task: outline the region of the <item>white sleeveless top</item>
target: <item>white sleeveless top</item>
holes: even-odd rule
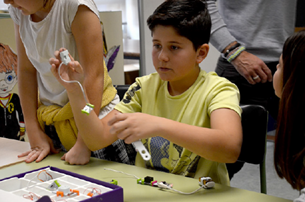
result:
[[[71,30],[71,26],[79,6],[81,5],[85,5],[99,17],[99,14],[96,6],[93,0],[56,0],[50,12],[45,19],[39,22],[33,22],[29,15],[25,16],[17,9],[11,6],[9,8],[10,15],[14,22],[19,25],[19,31],[21,39],[25,47],[26,53],[31,62],[37,70],[37,77],[40,101],[46,106],[56,104],[63,107],[68,101],[68,97],[65,89],[56,79],[53,75],[50,70],[49,58],[54,57],[54,51],[64,47],[69,50],[69,52],[75,60],[79,60],[75,40]]]

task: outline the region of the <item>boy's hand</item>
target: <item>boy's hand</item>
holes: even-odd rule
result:
[[[68,163],[72,165],[84,165],[88,163],[89,163],[90,158],[91,154],[91,151],[85,146],[81,146],[83,145],[78,144],[78,140],[73,147],[65,154],[60,158]]]
[[[128,144],[138,140],[147,138],[157,136],[157,131],[160,124],[158,123],[159,117],[154,116],[142,113],[125,113],[127,114],[117,113],[108,123],[111,128],[110,131],[111,134],[117,135],[118,138],[123,140]]]
[[[34,161],[39,162],[45,158],[48,154],[57,153],[60,151],[58,150],[56,150],[52,142],[52,141],[46,134],[41,131],[38,132],[44,133],[36,137],[43,137],[41,138],[36,138],[35,141],[31,141],[31,150],[18,155],[18,157],[22,157],[27,156],[27,159],[24,161],[27,163],[33,162]]]

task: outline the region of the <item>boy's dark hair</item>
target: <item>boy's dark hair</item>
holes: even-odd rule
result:
[[[294,189],[300,190],[305,187],[305,168],[304,164],[305,160],[305,115],[305,95],[304,91],[305,85],[304,81],[305,69],[305,31],[301,31],[294,34],[285,41],[282,54],[283,64],[283,87],[280,102],[275,140],[274,159],[274,166],[279,177],[284,178],[289,182]]]
[[[210,17],[205,0],[167,0],[158,7],[154,12],[147,20],[147,24],[152,33],[157,25],[168,26],[172,26],[176,30],[178,34],[190,40],[193,44],[195,51],[202,45],[206,43],[208,44],[210,39],[211,23]]]

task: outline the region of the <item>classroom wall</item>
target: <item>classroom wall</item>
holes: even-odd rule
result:
[[[123,49],[123,43],[122,22],[122,12],[120,11],[110,11],[108,12],[100,12],[100,18],[104,25],[104,31],[106,39],[108,50],[112,47],[116,45],[120,45],[120,49],[116,59],[114,67],[109,72],[109,74],[112,79],[114,85],[121,85],[125,84],[124,71]]]

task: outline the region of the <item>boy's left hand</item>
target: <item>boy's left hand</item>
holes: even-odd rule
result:
[[[130,144],[133,142],[138,140],[147,138],[157,136],[158,126],[160,126],[160,123],[158,123],[159,117],[157,117],[150,115],[142,113],[127,113],[123,114],[121,113],[117,113],[108,123],[111,128],[110,133],[125,141],[125,143]]]

